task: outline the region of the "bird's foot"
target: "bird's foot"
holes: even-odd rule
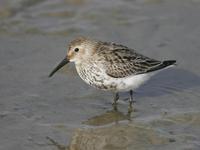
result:
[[[133,106],[133,101],[130,101],[129,104],[128,110],[128,114],[130,114],[134,111]]]
[[[114,102],[112,103],[113,107],[113,110],[117,111],[117,102],[119,98],[119,93],[115,93],[114,98]]]

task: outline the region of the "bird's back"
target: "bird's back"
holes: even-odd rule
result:
[[[122,45],[120,45],[113,43],[107,43],[101,42],[98,47],[97,52],[97,54],[99,58],[100,63],[104,65],[105,72],[110,76],[116,78],[121,78],[129,76],[134,75],[142,74],[154,71],[159,70],[175,63],[177,61],[172,60],[166,61],[160,61],[150,58],[138,53],[134,50]]]

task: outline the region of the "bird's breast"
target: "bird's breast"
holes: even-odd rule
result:
[[[105,84],[108,79],[107,76],[102,69],[102,68],[97,65],[97,64],[90,62],[91,63],[86,63],[76,64],[76,69],[79,75],[82,79],[83,80],[88,84],[99,89],[106,90],[111,90],[111,88],[115,88],[113,85],[113,87],[109,85]]]

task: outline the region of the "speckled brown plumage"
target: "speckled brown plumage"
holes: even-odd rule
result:
[[[172,65],[176,62],[175,60],[161,61],[156,60],[145,56],[137,52],[133,49],[131,49],[125,46],[113,43],[105,42],[98,41],[83,37],[79,37],[72,41],[69,45],[69,49],[67,55],[61,63],[50,73],[50,77],[58,70],[66,64],[70,62],[75,62],[76,69],[79,75],[84,81],[90,85],[99,89],[106,90],[110,90],[116,93],[114,100],[115,104],[119,97],[118,92],[125,91],[130,91],[130,105],[133,101],[132,93],[133,94],[132,90],[137,88],[146,81],[153,75],[155,71],[162,69],[168,66]]]
[[[97,50],[97,56],[101,58],[100,62],[104,64],[106,72],[108,75],[116,78],[120,78],[132,75],[135,75],[149,72],[154,68],[160,67],[159,66],[163,63],[160,61],[158,61],[145,56],[135,52],[136,51],[125,46],[116,44],[114,43],[109,43],[99,42],[101,43]]]

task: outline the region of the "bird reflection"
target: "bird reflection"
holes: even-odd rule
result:
[[[110,124],[112,127],[112,123],[117,124],[119,124],[120,121],[126,121],[124,120],[131,121],[131,117],[132,111],[128,111],[127,113],[122,113],[124,112],[119,111],[117,105],[115,105],[112,110],[110,110],[100,115],[92,117],[87,120],[82,122],[83,124],[93,126],[99,127]],[[46,137],[46,139],[50,142],[49,145],[52,145],[56,147],[57,149],[58,150],[76,150],[76,149],[73,144],[69,146],[62,145],[50,137]],[[76,134],[78,133],[79,129],[77,129]]]
[[[119,111],[117,106],[113,106],[113,109],[106,112],[100,115],[92,117],[87,120],[83,122],[83,124],[95,126],[100,126],[109,124],[114,123],[119,123],[119,121],[121,121],[126,120],[131,121],[131,115],[133,111],[128,111],[126,114],[120,111]]]
[[[151,146],[159,146],[169,144],[171,140],[171,137],[166,135],[159,131],[149,127],[149,125],[131,121],[131,118],[133,118],[129,112],[125,114],[125,113],[118,111],[118,109],[113,109],[100,115],[90,118],[86,121],[82,122],[88,127],[79,128],[75,129],[69,145],[67,146],[62,145],[57,142],[49,137],[46,139],[59,150],[98,150],[107,149],[111,150],[122,149],[147,149]]]
[[[69,147],[64,145],[59,144],[59,143],[50,137],[47,136],[46,139],[51,143],[48,145],[52,145],[56,147],[57,149],[58,150],[69,150]]]

